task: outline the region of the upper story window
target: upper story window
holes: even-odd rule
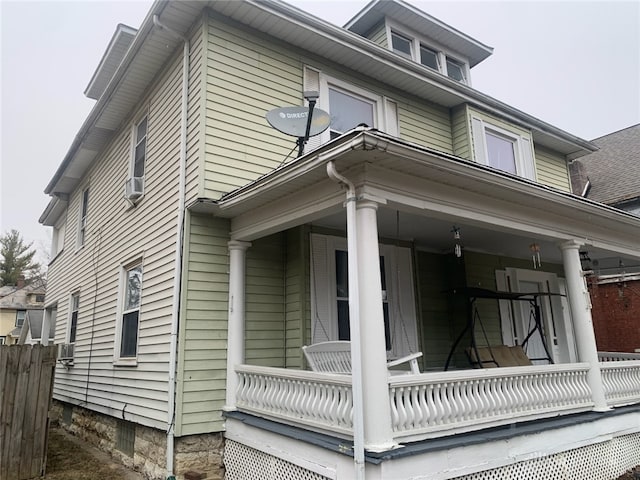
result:
[[[70,302],[70,312],[68,332],[68,343],[74,343],[76,340],[77,325],[78,321],[79,307],[79,293],[75,293],[71,295]]]
[[[64,241],[66,221],[66,217],[62,217],[53,227],[52,233],[51,254],[51,261],[63,250],[64,246]]]
[[[89,190],[87,187],[82,193],[80,210],[79,221],[78,244],[78,249],[84,245],[86,237],[87,218],[88,210],[89,194]]]
[[[443,74],[461,83],[470,84],[469,67],[467,62],[457,55],[443,47],[438,46],[433,42],[421,37],[417,34],[410,34],[394,26],[389,26],[389,34],[391,39],[390,44],[392,50],[401,55],[410,58],[419,63]]]
[[[26,315],[26,310],[17,310],[16,313],[16,319],[15,326],[17,327],[21,327],[23,326]]]
[[[376,125],[376,116],[377,100],[360,96],[351,92],[345,91],[332,86],[328,86],[329,106],[329,110],[331,117],[330,135],[331,139],[335,138],[341,134],[363,123],[371,127]]]
[[[147,145],[147,133],[148,117],[144,116],[134,127],[134,135],[133,162],[132,169],[133,177],[143,177],[145,172],[146,149]]]
[[[473,147],[473,153],[476,161],[494,168],[532,180],[536,179],[532,142],[530,134],[508,126],[480,114],[472,113],[471,120]]]

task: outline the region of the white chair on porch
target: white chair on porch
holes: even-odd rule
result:
[[[328,341],[301,347],[312,371],[328,373],[351,374],[352,370],[351,361],[351,351],[350,341]],[[422,356],[422,352],[416,352],[400,358],[387,362],[387,367],[390,374],[402,374],[406,373],[419,374],[420,372],[417,359]],[[409,362],[410,370],[397,370],[392,368]]]

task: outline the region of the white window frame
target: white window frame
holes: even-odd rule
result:
[[[140,334],[141,312],[144,276],[143,269],[143,258],[139,257],[134,260],[121,264],[120,268],[117,312],[114,345],[114,365],[119,366],[133,366],[137,365],[140,342]],[[136,351],[135,356],[123,356],[121,353],[124,316],[136,310],[138,313],[136,339]],[[126,292],[129,271],[139,266],[141,270],[140,301],[136,309],[125,310]]]
[[[68,319],[65,337],[65,343],[70,344],[75,344],[77,340],[78,328],[79,320],[80,298],[80,291],[74,291],[69,297],[69,306]],[[73,319],[74,311],[76,314],[76,321],[74,339],[71,338]],[[77,305],[74,305],[74,299],[77,299]]]
[[[410,248],[383,244],[379,244],[380,255],[384,257],[387,289],[386,301],[389,308],[389,327],[391,335],[391,349],[387,353],[388,359],[395,359],[419,351],[416,305],[414,289],[413,260]],[[335,253],[338,249],[347,251],[347,238],[318,234],[311,234],[311,271],[311,343],[338,339],[338,316]],[[392,274],[402,271],[402,277]]]
[[[138,177],[144,178],[146,173],[148,153],[149,122],[149,116],[148,112],[144,112],[143,114],[139,115],[137,120],[132,124],[131,137],[131,147],[129,171],[130,177],[135,177],[136,151],[137,147],[144,141],[145,147],[145,154],[142,162],[143,168],[142,175],[138,175]],[[138,128],[143,121],[146,121],[146,126],[145,133],[143,138],[138,138]]]
[[[481,164],[492,167],[489,161],[489,155],[487,147],[486,137],[487,131],[505,139],[513,142],[515,159],[516,175],[535,181],[537,181],[536,176],[535,160],[533,152],[533,143],[530,136],[524,136],[513,131],[507,130],[480,117],[472,114],[471,119],[471,123],[473,143],[473,152],[475,161]]]
[[[51,262],[60,254],[61,254],[64,248],[66,227],[66,213],[63,217],[56,222],[52,229],[51,254]]]
[[[27,310],[22,309],[18,309],[17,311],[16,309],[15,327],[21,327],[23,326],[26,319],[26,316]],[[21,316],[22,323],[18,324],[19,317],[20,315],[18,314],[22,314]]]
[[[88,185],[81,190],[80,198],[80,202],[78,214],[78,226],[77,245],[77,249],[82,248],[86,242],[87,227],[88,211],[90,200],[90,189]]]
[[[461,55],[423,36],[416,32],[389,19],[386,20],[387,43],[390,50],[406,58],[406,54],[397,51],[393,48],[392,35],[397,35],[411,41],[411,59],[426,68],[434,69],[426,65],[422,64],[420,47],[423,47],[436,53],[438,67],[437,71],[446,76],[455,80],[448,75],[447,66],[447,59],[448,59],[459,65],[462,69],[464,79],[461,83],[471,86],[469,61]]]

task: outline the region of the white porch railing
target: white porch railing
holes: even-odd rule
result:
[[[559,365],[531,366],[391,376],[389,380],[390,411],[395,438],[399,441],[408,441],[480,429],[514,422],[590,410],[594,406],[586,379],[588,364],[563,364]],[[348,438],[352,436],[352,397],[350,376],[286,369],[243,365],[236,368],[238,377],[237,406],[239,410],[278,421]],[[630,398],[630,380],[614,368],[609,369],[615,387],[610,388],[612,398]],[[640,375],[640,363],[632,375]]]
[[[440,372],[424,375],[409,375],[390,378],[390,396],[392,423],[396,438],[408,441],[414,438],[427,438],[443,432],[452,433],[475,430],[513,422],[515,420],[532,419],[590,410],[593,404],[586,377],[589,364],[563,364],[558,365],[532,366],[446,372]]]
[[[624,361],[629,360],[640,360],[640,353],[613,352],[599,351],[598,356],[600,362]]]
[[[640,359],[633,361],[623,361],[617,362],[609,361],[601,362],[600,366],[603,380],[606,401],[609,406],[618,406],[640,402]]]
[[[235,368],[239,379],[236,404],[239,410],[306,427],[313,427],[323,431],[348,437],[352,435],[353,428],[352,417],[352,405],[351,376],[330,374],[287,369],[241,365]]]

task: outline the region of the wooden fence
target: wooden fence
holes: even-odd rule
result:
[[[57,346],[3,345],[0,349],[0,480],[26,480],[39,478],[45,474],[48,429],[48,413],[52,395]]]

